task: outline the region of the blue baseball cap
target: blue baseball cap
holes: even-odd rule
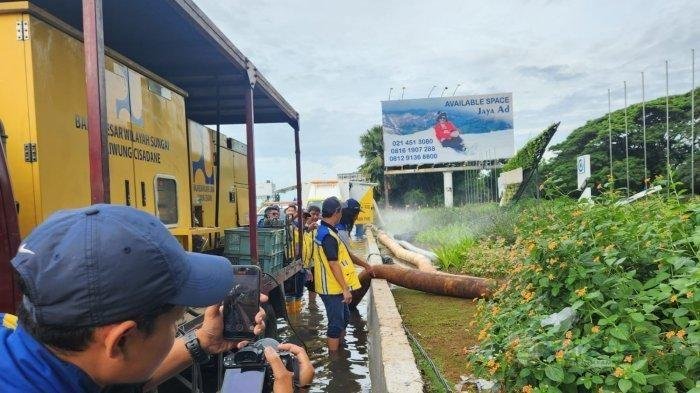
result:
[[[217,304],[228,294],[233,285],[233,268],[226,258],[205,254],[186,252],[159,219],[152,215],[126,206],[100,204],[80,209],[59,211],[35,228],[20,246],[12,263],[25,285],[23,303],[37,323],[41,324],[72,327],[100,326],[129,319],[166,304],[195,307]]]
[[[332,196],[325,199],[322,204],[321,208],[322,216],[330,216],[346,207],[345,203],[340,201],[336,196]]]
[[[346,205],[348,209],[358,213],[362,212],[361,205],[356,199],[351,198],[346,201]]]

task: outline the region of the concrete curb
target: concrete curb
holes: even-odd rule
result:
[[[422,377],[418,368],[407,337],[403,329],[402,320],[387,281],[382,279],[373,279],[369,290],[368,309],[369,357],[370,377],[373,392],[402,393],[422,393],[424,387]],[[368,244],[369,258],[369,263],[373,265],[382,263],[378,248],[372,232],[368,231],[366,235]]]

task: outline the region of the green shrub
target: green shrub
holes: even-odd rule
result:
[[[540,392],[614,391],[631,392],[697,392],[696,382],[700,377],[700,336],[698,316],[700,305],[698,254],[700,247],[700,204],[684,205],[675,200],[666,201],[658,197],[623,206],[615,206],[610,199],[601,198],[593,207],[561,202],[530,207],[521,214],[515,246],[526,256],[511,268],[509,282],[503,284],[489,301],[480,301],[479,345],[468,355],[474,375],[500,381],[505,391]],[[542,326],[542,319],[565,308],[575,310],[576,317],[558,326]]]
[[[451,244],[447,246],[443,246],[436,249],[436,253],[439,259],[439,267],[443,270],[461,269],[464,263],[466,256],[475,243],[474,239],[470,237],[464,237],[456,243]]]

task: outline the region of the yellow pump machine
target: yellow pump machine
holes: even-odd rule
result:
[[[223,228],[248,225],[248,198],[246,148],[244,144],[186,118],[185,105],[186,92],[115,52],[107,51],[105,63],[106,102],[111,203],[130,205],[158,216],[188,250],[205,251],[222,247]],[[78,31],[48,14],[39,17],[27,12],[27,2],[0,3],[0,54],[0,118],[7,134],[7,155],[18,212],[21,237],[25,236],[37,225],[57,210],[88,205],[90,200],[84,59],[83,45]]]

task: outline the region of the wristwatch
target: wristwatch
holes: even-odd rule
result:
[[[196,335],[196,330],[192,330],[184,336],[185,342],[185,346],[193,360],[197,364],[202,364],[207,362],[211,359],[211,355],[206,352],[201,346],[199,341]]]

